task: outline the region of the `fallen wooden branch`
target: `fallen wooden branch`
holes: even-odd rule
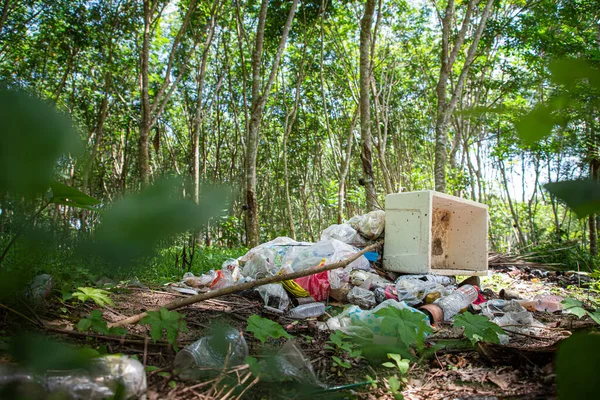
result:
[[[238,285],[231,286],[213,291],[175,300],[165,305],[148,311],[159,311],[161,307],[169,310],[173,310],[206,300],[265,285],[299,278],[331,270],[345,267],[367,252],[374,250],[382,246],[383,240],[366,247],[361,251],[342,261],[316,268],[311,268],[306,270],[283,275],[277,275],[256,280]],[[109,324],[109,328],[117,327],[129,324],[136,324],[147,315],[147,311]]]

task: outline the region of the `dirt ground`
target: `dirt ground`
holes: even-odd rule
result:
[[[509,333],[510,341],[507,345],[480,345],[475,348],[437,351],[430,359],[412,363],[402,393],[406,399],[552,399],[556,394],[553,360],[559,342],[578,330],[593,329],[594,323],[586,317],[579,320],[573,315],[536,312],[534,317],[544,324],[543,333],[534,335]],[[350,360],[351,368],[334,367],[330,351],[324,348],[330,333],[319,329],[315,320],[295,321],[264,309],[261,299],[252,293],[241,293],[199,303],[177,310],[185,315],[188,331],[180,335],[178,344],[180,348],[203,336],[217,319],[243,331],[251,355],[257,354],[262,346],[251,334],[245,331],[247,318],[254,313],[279,322],[295,338],[295,342],[309,359],[319,380],[330,387],[368,381],[367,375],[377,380],[376,383],[356,387],[349,390],[328,392],[322,398],[394,399],[385,380],[391,372],[385,367],[369,365],[365,360]],[[221,376],[204,382],[182,382],[170,375],[175,352],[167,342],[154,343],[149,337],[145,325],[127,326],[130,333],[125,340],[75,332],[74,324],[96,307],[86,304],[70,307],[67,319],[59,309],[65,305],[57,303],[36,311],[39,318],[44,321],[50,334],[64,340],[106,347],[105,351],[137,356],[144,365],[156,367],[148,373],[148,399],[237,398],[259,399],[280,398],[292,398],[299,393],[293,390],[288,392],[285,385],[277,385],[274,393],[272,385],[256,382],[246,366],[239,367],[226,377]],[[597,301],[595,292],[586,288],[587,276],[570,275],[520,267],[493,267],[491,276],[482,279],[483,294],[488,299],[497,298],[500,289],[511,290],[523,298],[531,298],[537,294],[556,294],[566,297],[575,297],[593,303]],[[113,298],[116,306],[103,309],[104,318],[111,322],[163,305],[183,295],[172,291],[167,287],[123,287],[114,291]],[[428,344],[461,337],[461,332],[454,331],[450,325],[438,327],[428,338]],[[242,383],[253,386],[242,394],[232,389]],[[269,340],[268,345],[278,347],[284,340]],[[328,319],[326,314],[319,319]]]

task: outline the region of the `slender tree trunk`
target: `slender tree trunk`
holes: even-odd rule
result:
[[[141,92],[141,109],[140,132],[138,151],[139,151],[138,157],[139,173],[142,186],[149,186],[149,137],[151,126],[151,107],[149,95],[149,59],[150,43],[151,23],[153,11],[149,1],[145,0],[143,6],[144,27],[142,48],[140,56]]]
[[[435,133],[435,156],[434,169],[435,191],[446,192],[446,174],[445,170],[448,157],[447,151],[449,119],[456,107],[457,102],[461,96],[463,87],[471,65],[476,57],[478,46],[488,19],[490,15],[494,0],[488,0],[484,9],[481,14],[479,22],[474,32],[471,44],[467,52],[466,58],[457,81],[453,88],[449,102],[447,96],[448,81],[455,62],[465,40],[466,35],[471,25],[471,18],[473,12],[480,0],[469,0],[462,24],[451,49],[449,43],[455,18],[455,5],[454,0],[449,0],[442,21],[442,44],[440,73],[436,88],[437,103]]]
[[[247,222],[246,221],[248,244],[252,248],[259,244],[258,208],[256,190],[256,167],[259,139],[260,126],[265,105],[276,75],[298,4],[298,0],[293,0],[288,16],[271,69],[269,77],[261,91],[261,66],[264,41],[264,31],[269,0],[262,0],[256,34],[255,45],[252,58],[252,98],[249,127],[247,132],[245,166]]]
[[[361,158],[363,173],[363,183],[365,187],[367,211],[371,211],[377,209],[377,198],[374,180],[374,175],[372,161],[372,145],[370,111],[370,98],[371,64],[370,50],[371,42],[371,31],[375,6],[375,0],[367,0],[365,6],[363,17],[361,21],[360,40],[360,114],[362,147]]]
[[[342,166],[339,179],[338,194],[338,203],[337,218],[338,224],[342,223],[344,219],[345,190],[346,179],[349,173],[352,150],[353,145],[354,131],[356,127],[357,118],[358,118],[359,107],[357,106],[354,111],[350,125],[347,138],[345,155],[342,161]]]

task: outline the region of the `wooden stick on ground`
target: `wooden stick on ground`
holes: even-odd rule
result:
[[[331,270],[345,267],[367,252],[374,250],[382,246],[383,240],[366,247],[361,251],[342,261],[316,268],[311,268],[306,270],[283,275],[277,275],[256,280],[238,285],[231,286],[213,291],[175,300],[163,306],[148,311],[158,311],[163,307],[169,310],[173,310],[206,300],[261,286],[266,284],[275,283],[287,280],[291,280]],[[123,319],[109,325],[109,327],[116,327],[131,324],[136,324],[148,314],[144,312],[139,314]]]

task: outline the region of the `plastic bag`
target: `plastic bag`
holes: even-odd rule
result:
[[[345,223],[349,225],[354,229],[358,231],[359,227],[360,224],[363,218],[363,216],[359,216],[358,215],[354,216],[347,221]]]
[[[301,271],[319,264],[323,259],[328,263],[334,263],[345,259],[355,254],[359,250],[337,239],[321,240],[314,245],[307,247],[301,247],[294,251],[288,253],[283,259],[283,266],[290,266],[295,272]],[[358,269],[371,270],[369,261],[363,256],[346,266],[347,270]]]
[[[358,226],[358,230],[361,235],[366,238],[370,240],[375,240],[383,233],[385,225],[385,212],[382,210],[375,210],[377,211],[372,211],[363,216]]]
[[[265,306],[272,307],[284,312],[288,307],[290,302],[287,293],[282,284],[278,283],[272,283],[274,284],[269,284],[258,287],[257,290],[265,302]]]
[[[358,305],[360,307],[364,309],[370,309],[376,305],[375,294],[368,290],[355,286],[349,292],[347,296],[348,301],[352,304]]]
[[[326,300],[329,296],[330,290],[330,285],[328,277],[328,271],[323,272],[295,279],[295,282],[299,284],[303,288],[317,301],[322,301]]]
[[[384,287],[378,287],[373,290],[377,304],[379,304],[385,301],[385,300],[392,299],[397,300],[397,297],[395,285],[391,284]]]
[[[353,227],[347,224],[335,224],[330,226],[323,231],[321,235],[321,241],[326,240],[335,239],[354,246],[363,247],[366,245],[366,242],[358,233]]]
[[[384,308],[391,307],[399,309],[407,309],[413,312],[422,314],[425,322],[429,325],[429,318],[422,312],[406,305],[405,303],[391,299],[383,302],[371,310],[364,310],[354,305],[347,308],[340,314],[336,317],[331,318],[327,321],[327,325],[330,330],[339,330],[348,335],[366,342],[371,343],[384,342],[389,343],[389,339],[396,340],[395,332],[389,336],[382,329],[381,323],[383,318],[376,315],[376,312]]]
[[[423,302],[426,296],[432,294],[433,300],[446,295],[448,292],[442,285],[432,282],[427,282],[416,279],[406,279],[396,281],[396,291],[399,301],[404,301],[409,305],[415,305]]]
[[[279,269],[275,267],[274,261],[275,259],[275,254],[271,249],[261,248],[251,254],[245,263],[241,273],[246,277],[250,277],[254,279],[259,279],[275,275]]]
[[[212,282],[210,286],[211,290],[214,290],[232,286],[234,283],[231,272],[227,270],[217,270],[215,279]]]
[[[349,278],[349,272],[345,269],[337,269],[328,271],[328,277],[330,285],[330,297],[331,297],[340,302],[345,303],[347,302],[347,296],[352,287],[348,282]]]

